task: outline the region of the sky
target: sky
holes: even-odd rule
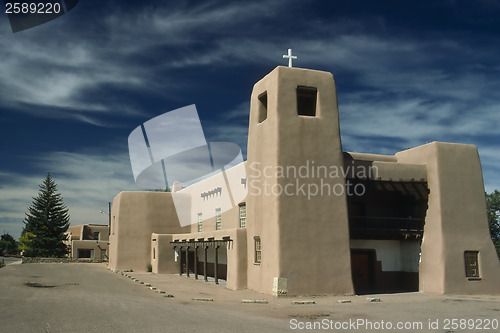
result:
[[[105,1],[83,0],[68,13],[37,27],[13,34],[6,14],[0,13],[0,230],[20,237],[26,212],[47,173],[51,173],[70,212],[72,225],[108,222],[108,202],[121,191],[139,189],[134,180],[128,150],[127,137],[137,126],[168,111],[195,104],[208,142],[236,142],[246,154],[250,95],[254,84],[277,66],[289,64],[282,56],[290,47],[297,58],[293,66],[332,72],[335,78],[340,114],[342,141],[344,151],[389,154],[434,141],[474,144],[479,149],[486,192],[500,188],[500,0],[469,1],[351,1],[294,0],[244,1]]]

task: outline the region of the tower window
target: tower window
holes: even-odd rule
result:
[[[465,269],[466,277],[470,279],[477,279],[479,278],[479,274],[478,251],[465,251],[464,254]]]
[[[297,86],[297,109],[298,115],[305,116],[309,116],[313,117],[316,116],[317,94],[317,88],[313,87],[301,86]]]
[[[258,118],[259,123],[261,123],[265,120],[267,119],[267,91],[265,91],[265,92],[259,95],[258,98],[260,102],[259,104],[258,102],[258,112],[259,120]]]

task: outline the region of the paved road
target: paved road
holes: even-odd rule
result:
[[[143,332],[272,332],[289,331],[288,321],[282,319],[257,317],[242,312],[222,311],[208,302],[182,301],[175,298],[165,298],[106,269],[100,264],[25,264],[21,265],[9,265],[0,269],[0,333],[19,332]]]
[[[330,322],[336,325],[360,320],[371,325],[383,322],[394,324],[393,329],[369,328],[365,327],[347,328],[323,327],[323,331],[363,333],[368,332],[390,332],[394,333],[419,332],[498,332],[500,317],[500,295],[436,295],[417,293],[352,296],[328,296],[276,298],[247,290],[232,291],[213,284],[174,274],[129,273],[125,276],[107,270],[103,264],[12,264],[0,269],[0,333],[19,332],[216,332],[255,332],[310,331],[307,325]],[[451,319],[482,324],[483,329],[457,329],[452,327]],[[132,281],[131,276],[138,280],[175,295],[175,298],[166,298],[137,281]],[[266,299],[268,304],[244,304],[241,299]],[[418,329],[395,329],[398,324],[421,325]],[[295,305],[296,301],[314,300],[314,304]],[[206,298],[215,300],[211,302],[193,301],[193,298]],[[380,297],[380,302],[368,301],[373,296]],[[490,329],[484,329],[488,320]]]
[[[6,265],[14,263],[20,263],[21,261],[21,259],[20,258],[6,257],[0,256],[0,262],[3,261]]]

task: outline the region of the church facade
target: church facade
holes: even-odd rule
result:
[[[481,166],[477,149],[473,145],[435,142],[399,152],[392,156],[346,152],[342,148],[335,83],[332,75],[326,72],[279,66],[254,85],[251,100],[247,160],[184,188],[177,184],[171,193],[155,192],[121,192],[114,198],[109,243],[109,265],[111,269],[145,271],[148,264],[152,265],[153,273],[191,275],[199,279],[225,279],[227,288],[236,290],[245,288],[272,295],[352,294],[358,293],[417,291],[432,293],[481,294],[500,294],[500,264],[489,233]],[[180,212],[176,198],[182,198],[184,212]],[[189,220],[187,224],[181,222],[181,215]]]

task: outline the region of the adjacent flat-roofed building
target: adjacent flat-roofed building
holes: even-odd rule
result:
[[[66,234],[67,236],[66,243],[69,249],[69,257],[75,259],[99,259],[104,260],[108,259],[109,225],[89,224],[82,225],[70,226]]]
[[[489,234],[481,166],[477,149],[472,145],[436,142],[399,152],[392,156],[345,152],[342,148],[335,83],[331,73],[297,68],[277,67],[254,86],[251,98],[247,161],[187,187],[175,186],[173,193],[145,192],[120,192],[113,201],[110,243],[110,268],[143,271],[152,263],[154,273],[176,273],[194,275],[201,279],[211,276],[226,280],[229,289],[248,289],[275,295],[345,294],[376,292],[417,291],[432,293],[500,294],[500,264]]]

